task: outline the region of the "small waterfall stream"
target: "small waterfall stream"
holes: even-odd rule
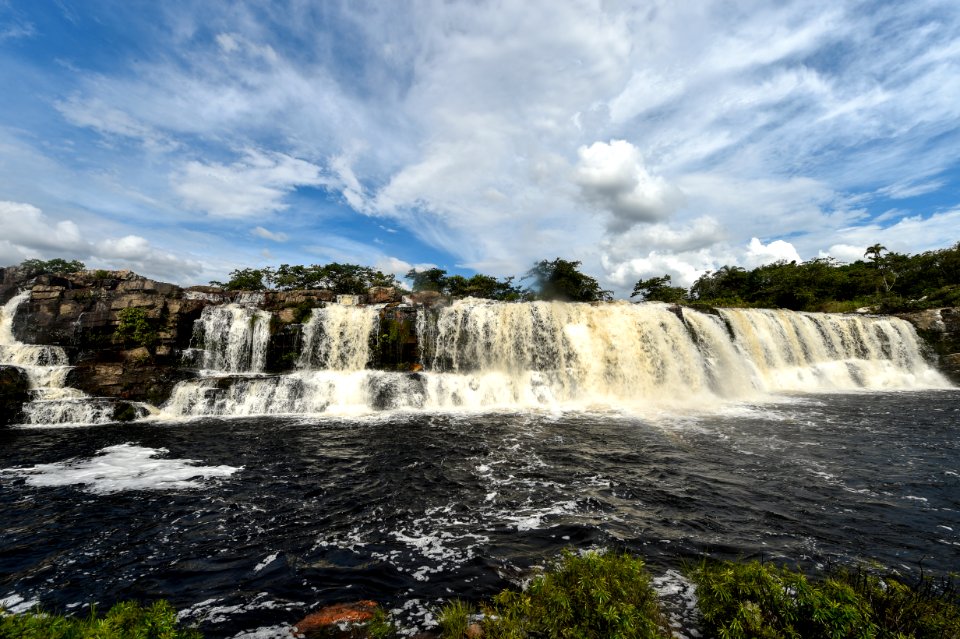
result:
[[[66,352],[59,346],[32,345],[19,342],[13,334],[13,319],[19,306],[30,298],[30,292],[26,291],[12,298],[0,310],[0,364],[16,366],[26,371],[34,398],[23,407],[25,423],[38,425],[93,424],[107,423],[113,420],[114,404],[108,400],[90,397],[81,391],[64,385],[70,366]]]

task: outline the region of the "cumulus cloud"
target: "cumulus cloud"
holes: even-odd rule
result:
[[[764,245],[758,238],[754,237],[750,241],[744,256],[744,266],[752,268],[779,261],[795,262],[799,263],[803,261],[795,248],[791,243],[781,240],[772,241]]]
[[[198,260],[158,249],[142,236],[133,235],[92,241],[76,222],[69,220],[52,221],[39,208],[25,203],[0,201],[0,225],[4,230],[4,236],[0,241],[0,264],[16,264],[28,258],[50,259],[56,257],[81,260],[92,266],[131,269],[148,276],[177,281],[201,272],[202,266]]]
[[[663,220],[676,210],[683,200],[682,193],[661,177],[651,175],[645,167],[640,151],[632,144],[624,140],[613,140],[608,143],[596,142],[588,147],[582,145],[578,150],[579,161],[576,168],[575,179],[584,198],[593,205],[612,214],[611,230],[622,231],[640,223],[651,223]]]
[[[136,235],[129,235],[118,238],[109,238],[96,242],[93,246],[91,252],[92,259],[99,264],[109,265],[114,268],[129,269],[139,273],[160,279],[185,283],[184,277],[195,277],[203,271],[203,265],[199,260],[193,259],[154,247],[147,239]]]
[[[330,184],[330,180],[322,175],[321,168],[308,162],[280,153],[265,153],[248,148],[242,159],[230,165],[190,161],[172,178],[175,191],[189,208],[207,213],[212,216],[233,219],[253,217],[286,209],[288,205],[284,200],[285,196],[302,186],[321,186]]]
[[[40,209],[29,204],[9,201],[0,201],[0,225],[4,230],[3,241],[10,246],[19,247],[19,250],[31,252],[61,251],[73,255],[83,252],[89,244],[83,239],[78,225],[71,220],[52,221],[47,218]]]

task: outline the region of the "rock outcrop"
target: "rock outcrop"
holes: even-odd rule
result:
[[[937,357],[939,369],[955,383],[960,384],[960,308],[940,308],[902,314],[898,315],[915,326],[918,334],[931,348]]]
[[[253,305],[271,313],[270,338],[266,359],[266,373],[288,372],[295,366],[302,344],[301,324],[308,319],[312,310],[348,297],[342,302],[383,304],[372,366],[390,370],[412,370],[418,359],[415,307],[400,305],[401,291],[392,287],[373,287],[364,295],[339,296],[331,290],[310,290],[243,292],[208,286],[182,287],[149,279],[128,271],[90,270],[66,274],[48,274],[32,277],[18,267],[0,268],[0,305],[23,290],[30,289],[30,298],[19,307],[13,322],[13,333],[20,342],[63,347],[73,367],[65,383],[90,395],[161,405],[178,382],[196,375],[182,355],[191,347],[195,324],[207,306],[234,303]],[[140,332],[117,330],[131,317],[145,324]],[[438,294],[419,295],[414,303],[433,305],[442,301]]]
[[[26,371],[18,367],[0,365],[0,427],[21,422],[23,405],[31,399],[29,379]]]

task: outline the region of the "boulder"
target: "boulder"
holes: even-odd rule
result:
[[[367,301],[371,304],[383,304],[395,302],[399,302],[402,296],[396,287],[370,287],[367,293]]]
[[[350,631],[349,626],[366,623],[373,619],[374,614],[378,608],[378,604],[369,600],[331,605],[309,615],[295,624],[295,629],[309,639],[320,637],[350,637],[363,635],[356,635]]]
[[[0,426],[19,423],[22,421],[22,406],[31,399],[29,379],[25,370],[14,366],[0,365]]]

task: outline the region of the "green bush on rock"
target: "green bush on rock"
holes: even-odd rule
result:
[[[135,602],[124,602],[116,604],[101,618],[92,610],[88,618],[82,619],[44,613],[39,611],[13,615],[0,614],[0,639],[202,639],[202,635],[194,629],[185,629],[178,626],[175,610],[166,601],[159,601],[146,608]]]

